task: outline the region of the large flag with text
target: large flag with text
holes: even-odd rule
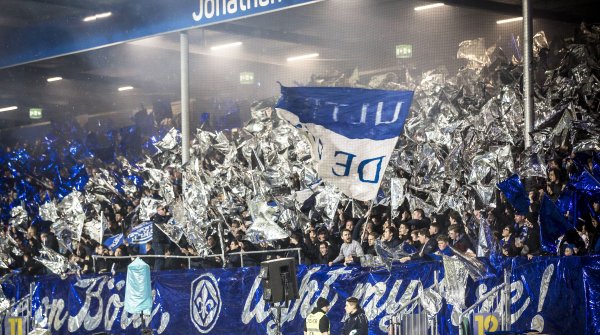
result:
[[[318,173],[323,180],[336,186],[349,197],[364,201],[372,200],[376,197],[379,186],[393,150],[401,133],[410,108],[413,95],[413,91],[394,91],[331,87],[285,87],[281,86],[282,95],[276,106],[278,115],[296,127],[306,131],[311,142]]]

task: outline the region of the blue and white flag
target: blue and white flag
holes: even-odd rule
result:
[[[152,221],[147,221],[137,226],[133,227],[131,231],[126,238],[129,244],[137,246],[141,255],[146,253],[146,243],[152,241],[153,236]],[[108,248],[113,251],[124,243],[124,239],[123,234],[119,234],[111,236],[105,239],[103,244]]]
[[[364,201],[373,200],[376,196],[391,154],[403,129],[404,123],[408,115],[413,95],[413,91],[393,91],[350,88],[304,87],[291,88],[281,86],[282,95],[276,106],[278,115],[296,127],[306,131],[312,146],[312,153],[317,165],[317,171],[323,180],[336,186],[345,194],[351,198]]]
[[[109,237],[105,239],[103,244],[108,248],[113,251],[117,249],[119,246],[123,244],[123,234],[118,234]]]
[[[127,237],[128,242],[133,245],[137,245],[140,254],[146,254],[146,243],[152,241],[153,235],[153,221],[148,221],[140,224],[140,225],[133,227],[131,231]]]

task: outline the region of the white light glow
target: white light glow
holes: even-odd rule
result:
[[[309,54],[297,56],[287,58],[288,63],[289,62],[308,59],[319,57],[319,54],[317,53],[311,53],[313,54]]]
[[[521,17],[515,17],[517,18],[513,18],[501,20],[496,21],[497,24],[504,24],[513,22],[522,21],[523,18]]]
[[[210,49],[214,51],[215,50],[219,50],[234,47],[243,45],[242,44],[242,42],[238,42],[240,41],[236,42],[230,43],[214,46],[213,45]]]
[[[62,77],[50,77],[52,78],[47,78],[47,82],[52,82],[59,81],[63,79]]]
[[[430,9],[444,6],[446,4],[442,3],[435,3],[433,4],[416,7],[413,9],[416,11],[418,11]]]
[[[125,91],[134,89],[134,87],[132,86],[126,86],[122,87],[120,87],[119,86],[118,91]]]
[[[18,107],[16,106],[8,106],[10,107],[6,107],[0,108],[0,112],[3,112],[10,111],[18,109]]]
[[[96,21],[94,20],[110,17],[112,14],[112,12],[104,12],[106,13],[102,13],[86,17],[82,20],[85,22]]]

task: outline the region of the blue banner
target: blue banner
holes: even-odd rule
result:
[[[159,334],[272,334],[276,326],[270,306],[263,300],[259,267],[248,268],[199,270],[161,271],[152,274],[153,306],[145,321]],[[299,266],[297,274],[299,298],[282,310],[282,334],[303,335],[303,321],[321,296],[331,301],[330,317],[332,334],[340,334],[344,313],[344,300],[350,296],[358,298],[368,318],[370,334],[386,334],[391,316],[412,298],[436,290],[447,301],[449,293],[441,262],[411,262],[393,266],[390,272],[385,268]],[[600,303],[600,257],[537,257],[531,261],[521,258],[507,259],[502,266],[511,270],[511,326],[513,330],[535,329],[552,334],[600,334],[598,307]],[[34,288],[32,307],[36,320],[45,322],[51,329],[53,334],[86,334],[105,331],[116,334],[138,334],[142,323],[139,315],[131,315],[123,310],[126,277],[124,273],[72,277],[63,280],[55,276],[38,277]],[[464,307],[444,303],[436,307],[440,334],[458,334],[457,317]],[[479,282],[467,281],[465,286],[466,306],[470,306],[476,299],[503,282],[502,269],[498,273]],[[23,297],[29,290],[29,277],[14,276],[1,283],[6,297]],[[434,280],[436,271],[441,280],[436,286]],[[500,313],[499,308],[483,312]]]
[[[518,214],[527,214],[529,211],[530,201],[527,193],[518,175],[514,175],[509,178],[497,184],[498,188],[504,193],[508,201],[513,207]]]
[[[32,16],[32,23],[22,28],[13,28],[11,38],[3,40],[3,47],[0,51],[0,68],[7,67],[88,50],[166,33],[185,30],[243,18],[322,1],[324,0],[181,0],[177,1],[147,0],[141,3],[127,1],[102,6],[102,10],[86,21],[83,16],[72,17],[62,16],[50,22],[41,17]]]

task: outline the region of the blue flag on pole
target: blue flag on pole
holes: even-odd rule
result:
[[[413,91],[393,91],[332,87],[298,87],[292,88],[281,86],[282,95],[276,106],[278,115],[296,127],[306,131],[312,146],[312,154],[317,166],[317,171],[323,180],[336,186],[345,194],[354,199],[365,201],[373,200],[376,196],[391,154],[403,129],[404,123],[408,115],[413,95]]]
[[[108,248],[113,251],[117,249],[119,246],[123,244],[123,234],[118,234],[109,237],[105,239],[103,244]]]
[[[497,184],[497,186],[505,195],[508,201],[519,214],[527,214],[529,211],[529,207],[530,203],[528,195],[518,175],[514,175],[509,178]]]
[[[566,231],[572,228],[568,221],[558,208],[547,195],[544,195],[541,203],[539,215],[541,245],[543,250],[550,253],[557,253],[557,242],[560,236],[564,235]]]

